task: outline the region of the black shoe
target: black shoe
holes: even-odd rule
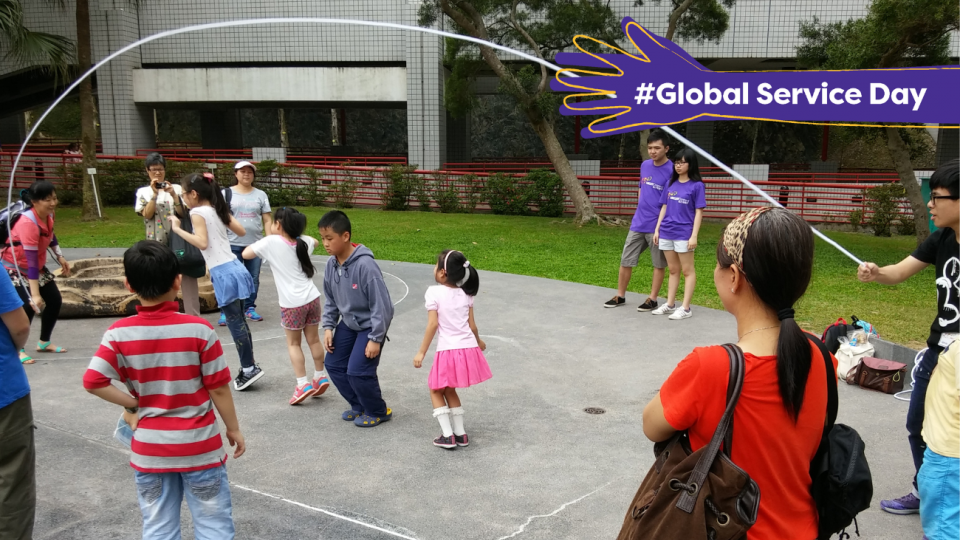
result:
[[[461,447],[465,447],[469,445],[468,434],[462,435],[454,435],[454,439],[457,445]]]
[[[625,297],[616,296],[604,303],[604,308],[612,308],[620,306],[625,304]]]
[[[241,391],[246,389],[263,376],[263,372],[259,366],[260,365],[255,365],[253,370],[248,374],[241,368],[237,376],[234,381],[236,391]]]
[[[455,440],[455,436],[446,437],[442,435],[434,439],[433,444],[438,447],[450,450],[456,449],[457,445]]]
[[[648,312],[653,310],[658,307],[658,302],[650,298],[649,297],[646,301],[637,308],[639,312]]]

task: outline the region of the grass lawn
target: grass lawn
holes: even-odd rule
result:
[[[623,228],[591,225],[580,228],[561,220],[548,218],[379,211],[354,209],[347,211],[352,220],[355,240],[370,247],[378,259],[433,264],[441,250],[451,248],[463,250],[476,268],[608,287],[611,292],[598,295],[596,308],[614,294],[621,251],[627,230]],[[855,264],[826,243],[817,241],[813,282],[797,307],[797,322],[818,334],[838,317],[849,318],[853,314],[876,325],[883,338],[922,349],[935,313],[936,295],[934,268],[929,268],[900,285],[892,287],[858,282]],[[57,235],[63,247],[126,247],[143,238],[142,220],[129,208],[106,208],[104,222],[86,223],[79,221],[79,208],[58,209]],[[894,263],[909,255],[916,244],[913,237],[880,238],[863,234],[831,232],[827,235],[862,259],[882,265]],[[722,309],[713,284],[714,251],[723,226],[705,222],[700,233],[697,261],[698,286],[692,303]],[[649,259],[645,252],[628,290],[649,294],[651,275]],[[328,208],[304,208],[309,224],[307,234],[316,235],[315,223]],[[636,309],[632,302],[625,309]]]

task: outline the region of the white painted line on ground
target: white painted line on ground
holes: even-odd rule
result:
[[[481,337],[484,338],[494,339],[505,342],[512,343],[516,343],[516,339],[492,335],[487,335],[481,334]]]
[[[393,305],[395,306],[404,300],[408,296],[410,289],[406,282],[397,276],[386,272],[382,272],[383,274],[388,275],[397,279],[405,286],[405,292],[403,296],[397,301]]]
[[[514,537],[522,533],[529,524],[536,518],[546,518],[551,517],[557,514],[568,506],[576,503],[598,492],[612,483],[612,481],[574,500],[565,503],[549,514],[543,515],[538,515],[530,516],[524,524],[519,527],[519,529],[509,536],[500,537],[498,540],[506,540]]]
[[[276,495],[267,493],[251,488],[237,484],[231,483],[236,488],[292,504],[306,509],[325,514],[329,516],[343,520],[390,535],[408,540],[418,540],[414,537],[408,536],[393,530],[386,529],[378,526],[345,516],[320,508],[314,507]]]

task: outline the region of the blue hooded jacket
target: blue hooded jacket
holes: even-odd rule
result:
[[[323,282],[325,300],[322,317],[322,328],[333,330],[341,319],[347,327],[357,332],[369,331],[369,340],[379,343],[384,341],[394,314],[394,307],[383,279],[382,273],[374,258],[372,251],[363,245],[357,245],[348,259],[341,265],[334,255],[327,260]]]

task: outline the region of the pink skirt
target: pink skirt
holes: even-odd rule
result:
[[[464,349],[455,349],[436,352],[433,365],[428,378],[428,382],[430,390],[439,390],[447,387],[456,388],[463,388],[478,384],[491,378],[492,374],[483,353],[479,347]]]

